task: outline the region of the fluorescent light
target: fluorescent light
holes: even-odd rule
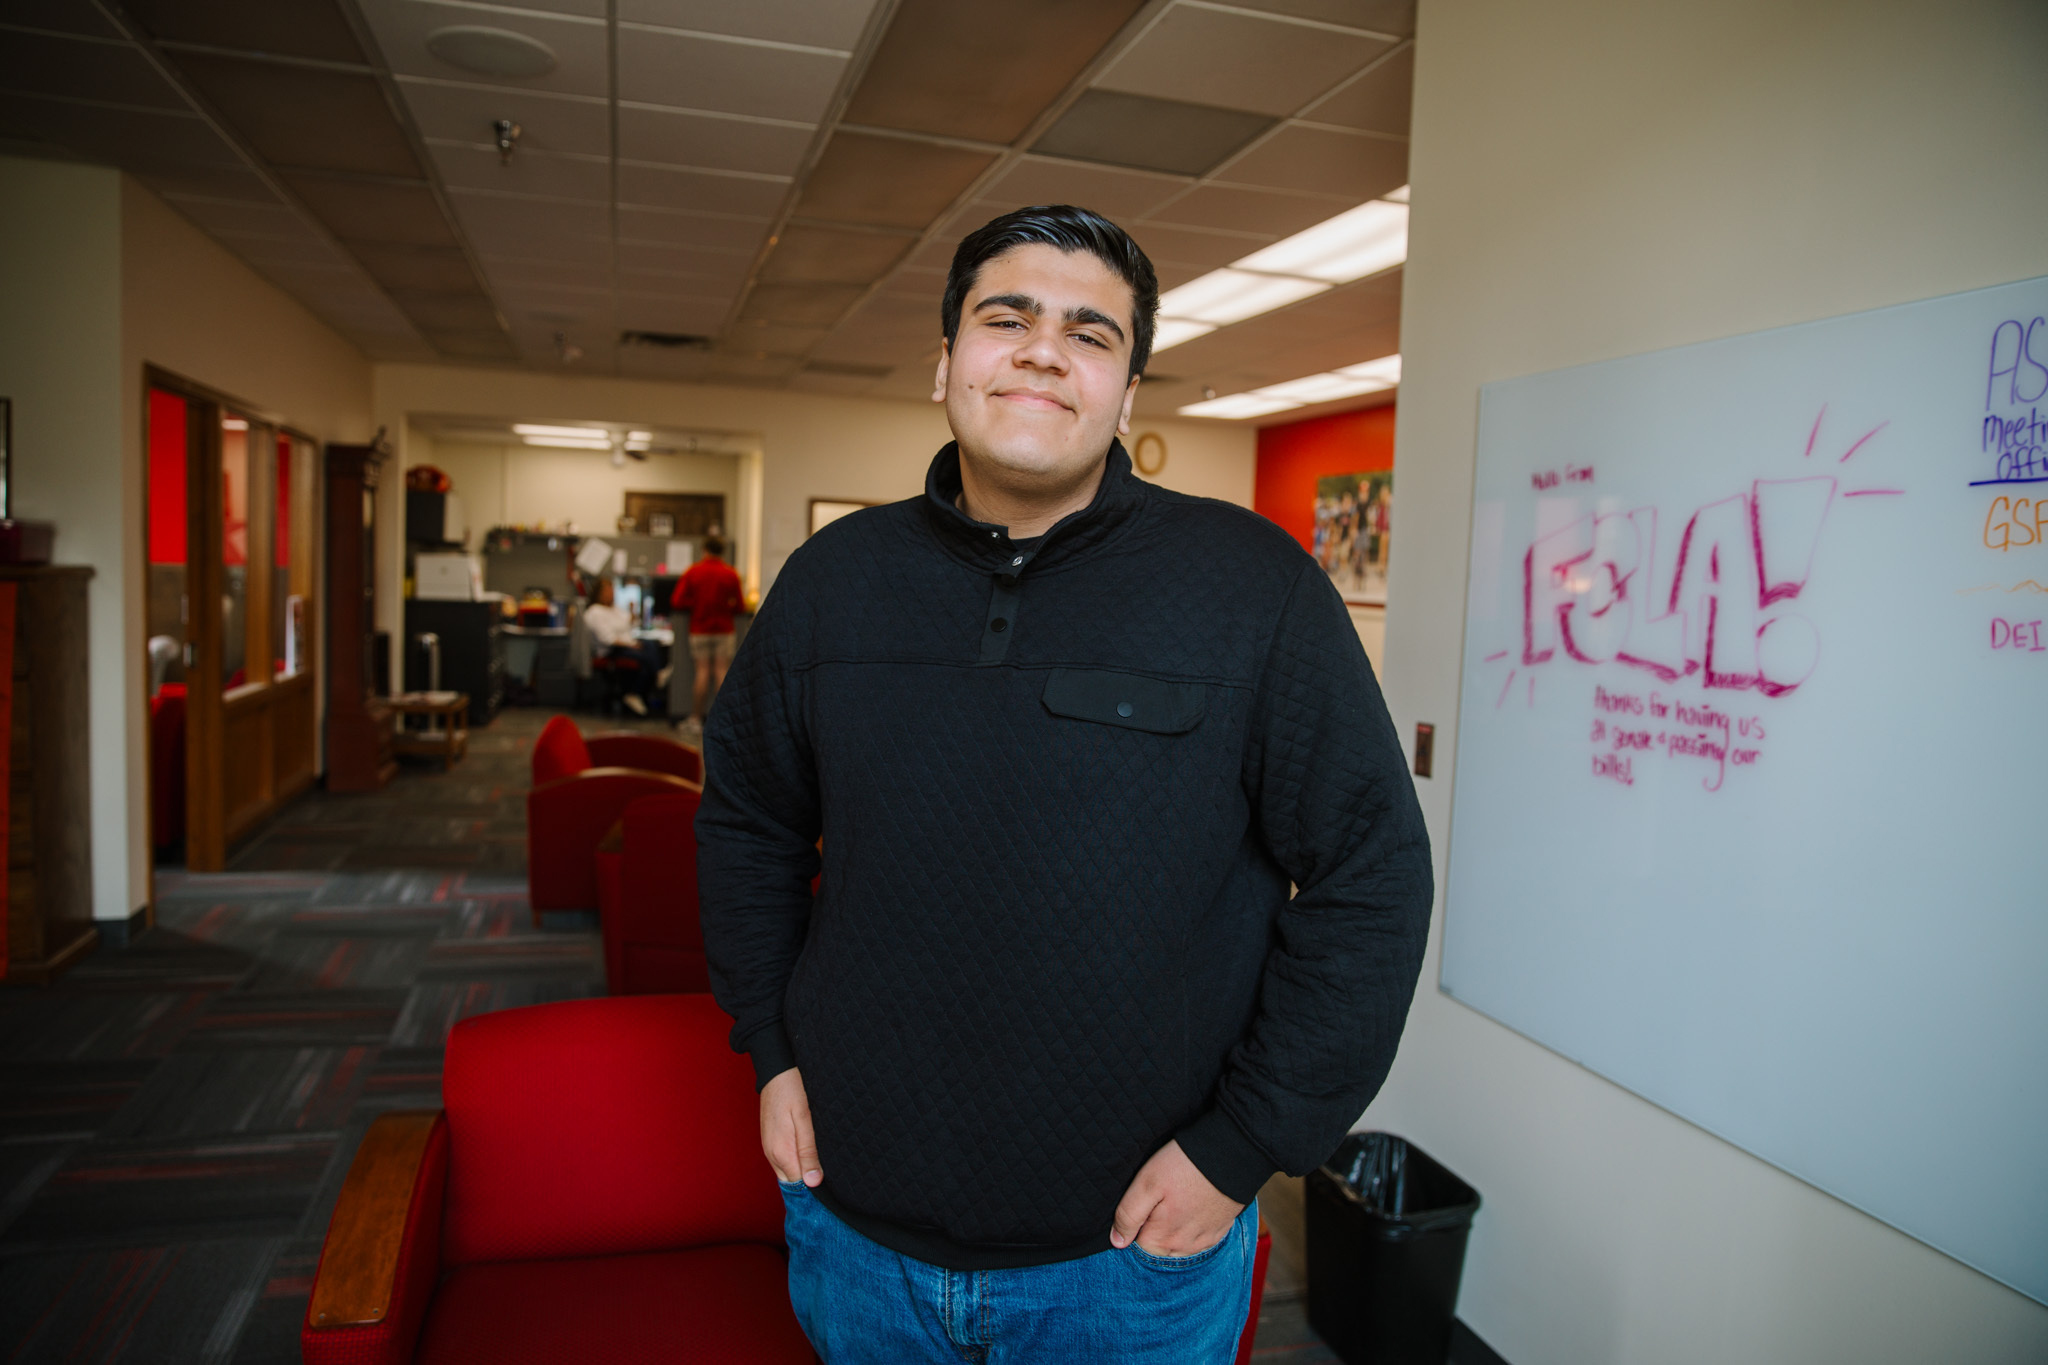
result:
[[[639,442],[646,443],[652,441],[652,433],[647,431],[629,431],[626,436],[627,442]]]
[[[1262,416],[1300,406],[1299,402],[1277,398],[1263,397],[1250,393],[1241,393],[1203,401],[1181,407],[1177,410],[1180,415],[1240,419]]]
[[[526,445],[556,448],[577,449],[607,451],[611,449],[610,439],[585,439],[560,436],[542,436],[528,435],[523,438]]]
[[[1341,368],[1334,373],[1350,377],[1381,380],[1384,387],[1395,387],[1401,382],[1402,367],[1400,354],[1396,353],[1375,360]]]
[[[515,434],[525,437],[568,437],[609,442],[609,433],[605,429],[583,426],[558,426],[523,424],[515,424],[512,429]]]
[[[1382,390],[1391,386],[1380,379],[1351,377],[1336,373],[1324,373],[1251,390],[1254,395],[1304,404],[1324,402]]]
[[[229,431],[247,431],[249,427],[248,420],[239,418],[230,417],[223,420],[223,429]]]
[[[1161,317],[1156,324],[1152,350],[1154,355],[1171,347],[1217,330],[1212,324],[1173,318]]]
[[[1243,258],[1233,265],[1243,270],[1310,278],[1335,284],[1351,281],[1401,264],[1405,260],[1408,210],[1404,205],[1372,200]]]
[[[1172,290],[1160,299],[1161,316],[1223,326],[1287,305],[1330,288],[1330,284],[1317,280],[1253,273],[1225,267]]]

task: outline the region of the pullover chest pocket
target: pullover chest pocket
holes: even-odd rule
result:
[[[1112,670],[1056,669],[1049,674],[1042,696],[1043,704],[1053,715],[1171,736],[1187,732],[1199,725],[1206,711],[1207,689],[1199,684],[1175,683]]]

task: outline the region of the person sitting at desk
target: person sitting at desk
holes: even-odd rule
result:
[[[631,613],[615,605],[615,588],[611,578],[598,581],[591,601],[583,609],[583,619],[594,646],[614,659],[638,659],[639,667],[624,671],[622,703],[636,715],[647,716],[648,708],[645,699],[653,685],[660,663],[657,645],[636,638],[636,623]]]

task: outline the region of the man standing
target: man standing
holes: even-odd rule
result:
[[[960,244],[946,288],[936,392],[956,439],[932,461],[924,496],[836,520],[789,559],[707,730],[708,789],[698,822],[703,922],[715,989],[760,1080],[763,1147],[784,1185],[795,1310],[827,1364],[924,1361],[1228,1362],[1248,1307],[1257,1189],[1276,1171],[1304,1172],[1325,1159],[1375,1093],[1391,1062],[1419,967],[1432,893],[1427,837],[1391,724],[1343,604],[1312,558],[1274,525],[1237,506],[1170,493],[1136,479],[1120,442],[1152,338],[1158,286],[1147,258],[1121,229],[1085,209],[1037,207],[1003,215]]]
[[[735,615],[743,607],[742,584],[736,572],[722,559],[726,546],[715,532],[704,537],[703,556],[680,577],[670,599],[673,609],[690,613],[688,644],[694,667],[692,710],[684,725],[698,730],[715,694],[723,682],[734,653]]]

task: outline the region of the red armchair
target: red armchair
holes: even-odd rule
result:
[[[789,1307],[780,1197],[759,1148],[757,1104],[749,1064],[726,1044],[730,1022],[706,996],[652,996],[549,1004],[474,1017],[458,1025],[448,1040],[441,1112],[386,1114],[372,1124],[347,1176],[327,1234],[301,1338],[306,1365],[679,1359],[751,1365],[813,1365],[815,1358]]]
[[[618,850],[598,853],[602,927],[608,992],[614,995],[709,991],[699,917],[694,821],[700,800],[695,793],[643,797],[631,803],[622,816]]]
[[[545,910],[600,910],[602,901],[597,863],[599,844],[633,800],[652,795],[677,795],[699,791],[697,783],[676,773],[678,769],[702,774],[697,750],[656,736],[599,736],[586,743],[570,719],[558,716],[547,723],[532,755],[536,784],[527,796],[529,900],[536,925]],[[667,771],[628,766],[595,766],[592,761],[601,757],[615,764],[618,759],[650,758],[671,764]]]
[[[571,717],[558,715],[549,720],[537,741],[531,760],[534,786],[593,767],[618,767],[665,773],[701,786],[704,777],[700,750],[660,735],[623,731],[583,736]]]

